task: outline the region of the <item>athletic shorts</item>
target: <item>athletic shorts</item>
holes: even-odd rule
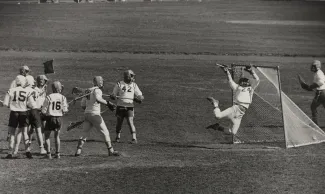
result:
[[[57,131],[61,129],[61,117],[55,116],[46,116],[46,122],[44,130],[47,131]]]
[[[116,116],[121,118],[128,117],[134,117],[134,107],[127,107],[117,106],[116,112]]]
[[[29,116],[29,122],[31,126],[31,127],[35,128],[39,128],[43,125],[41,125],[42,120],[41,122],[40,110],[34,109],[28,111],[29,113],[28,112]]]
[[[27,127],[29,125],[28,112],[26,111],[22,112],[12,111],[10,113],[9,122],[8,126],[11,127],[15,128],[19,127],[19,128],[23,127]]]

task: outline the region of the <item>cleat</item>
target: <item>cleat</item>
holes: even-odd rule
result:
[[[81,155],[82,148],[81,150],[81,148],[77,148],[77,150],[75,154],[75,157],[77,157]]]
[[[218,130],[219,126],[219,123],[215,123],[215,124],[210,125],[205,128],[208,129]]]
[[[131,144],[137,144],[138,143],[137,139],[132,139],[130,143]]]
[[[11,154],[6,154],[8,155],[4,158],[7,159],[12,159],[13,157],[13,155]]]
[[[55,158],[60,159],[60,153],[56,153],[54,157]]]
[[[207,99],[215,108],[218,107],[219,103],[220,102],[212,97],[207,97]]]
[[[120,138],[116,138],[115,141],[116,143],[120,143]]]
[[[29,152],[26,152],[26,157],[30,159],[34,158],[33,157],[31,153],[32,152],[27,151]]]
[[[114,152],[109,151],[109,156],[120,156],[121,154],[117,151],[112,151]]]
[[[51,161],[52,157],[51,154],[46,154],[44,157],[44,159],[50,159]]]
[[[40,149],[40,155],[44,155],[48,153],[47,152],[43,147],[41,148]]]

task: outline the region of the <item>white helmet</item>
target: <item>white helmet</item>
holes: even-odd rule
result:
[[[104,84],[104,80],[103,80],[102,76],[96,76],[93,78],[93,82],[94,86],[98,86],[99,88],[103,88]]]
[[[27,82],[26,77],[25,77],[22,75],[18,75],[15,80],[17,86],[20,86],[25,87],[25,86]]]
[[[29,75],[28,76],[27,74],[26,79],[27,82],[26,87],[30,86],[29,87],[35,86],[35,81],[33,76]]]
[[[61,81],[54,81],[52,84],[52,89],[53,93],[61,93],[63,91],[63,87],[65,87],[59,82]]]

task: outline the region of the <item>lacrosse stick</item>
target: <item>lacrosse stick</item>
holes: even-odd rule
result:
[[[74,122],[70,122],[70,123],[67,128],[67,131],[69,131],[75,128],[77,128],[81,126],[84,122],[85,120],[84,119],[79,121]],[[108,110],[110,109],[106,109],[102,111],[101,114],[107,111]]]
[[[88,93],[83,95],[82,95],[75,98],[69,102],[67,103],[69,104],[73,102],[74,103],[78,100],[90,95],[92,93]]]

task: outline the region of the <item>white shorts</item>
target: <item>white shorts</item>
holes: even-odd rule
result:
[[[218,108],[215,108],[214,111],[216,118],[220,119],[226,117],[231,120],[232,124],[228,127],[230,128],[225,128],[225,133],[232,134],[236,134],[240,126],[242,118],[246,111],[246,110],[247,109],[240,105],[236,105],[236,104],[231,107],[226,109],[227,110],[222,111]]]
[[[85,113],[84,116],[85,116],[85,120],[83,126],[83,132],[87,133],[86,137],[87,136],[89,136],[92,128],[94,128],[101,133],[104,141],[106,142],[111,141],[110,139],[110,135],[106,125],[101,115],[88,113]]]

